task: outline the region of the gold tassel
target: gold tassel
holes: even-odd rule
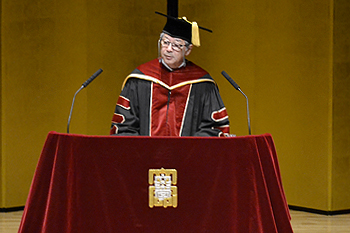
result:
[[[181,18],[192,25],[192,44],[198,47],[200,46],[199,29],[197,22],[190,22],[185,16]]]
[[[192,44],[198,47],[200,46],[199,30],[197,22],[192,22]]]

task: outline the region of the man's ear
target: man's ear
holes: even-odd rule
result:
[[[187,56],[191,53],[193,46],[194,45],[190,44],[185,53],[185,56]]]

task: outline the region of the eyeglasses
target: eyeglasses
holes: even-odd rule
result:
[[[159,41],[161,42],[161,46],[164,47],[168,47],[170,44],[171,46],[174,51],[179,51],[177,52],[181,51],[181,50],[185,45],[177,43],[173,43],[168,40],[161,39],[163,40]]]

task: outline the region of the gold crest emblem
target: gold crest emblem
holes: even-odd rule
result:
[[[165,209],[169,206],[176,208],[178,203],[177,188],[175,185],[177,184],[177,171],[174,169],[166,169],[162,168],[160,169],[149,169],[149,207],[153,208],[155,205],[156,207],[163,206]]]

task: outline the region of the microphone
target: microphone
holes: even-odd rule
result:
[[[103,72],[103,71],[104,70],[100,69],[98,70],[87,80],[82,84],[83,88],[84,88],[90,84],[95,78]]]
[[[224,71],[222,71],[221,74],[230,82],[233,87],[241,93],[242,93],[242,95],[246,98],[247,110],[248,126],[249,135],[251,135],[250,117],[249,110],[249,105],[248,98],[242,91],[238,84]]]
[[[71,107],[70,112],[68,119],[67,129],[67,133],[69,133],[69,129],[72,113],[75,100],[76,95],[84,88],[88,86],[97,76],[101,74],[103,70],[101,69],[97,70],[88,80],[86,80],[74,95]]]

